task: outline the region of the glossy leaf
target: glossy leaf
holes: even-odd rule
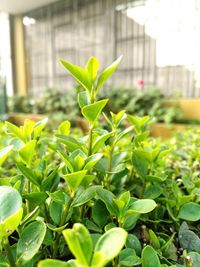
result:
[[[39,262],[38,267],[65,267],[70,266],[66,264],[68,263],[59,260],[49,259],[45,259],[47,260],[43,260]]]
[[[64,66],[71,74],[76,80],[79,84],[80,84],[89,92],[91,92],[92,88],[92,82],[90,78],[90,76],[87,70],[81,67],[71,63],[65,60],[62,60],[60,61]]]
[[[63,175],[63,177],[67,183],[70,189],[74,192],[75,192],[81,183],[87,172],[87,170],[81,170],[83,171],[79,171],[72,173],[68,173],[70,174]]]
[[[14,230],[16,230],[21,220],[23,212],[22,207],[22,200],[20,195],[19,192],[11,187],[5,186],[0,186],[0,238],[1,238],[5,236],[9,236]]]
[[[103,266],[106,264],[119,254],[120,250],[122,249],[125,244],[127,236],[127,232],[124,229],[120,228],[113,228],[109,230],[104,234],[104,235],[100,237],[96,244],[94,251],[94,257],[93,255],[92,265],[95,261],[96,263],[96,257],[99,257],[99,255],[103,255],[102,256],[104,264],[99,266]]]
[[[147,246],[143,249],[141,257],[142,261],[142,267],[161,267],[161,265],[157,254],[155,250],[150,246]]]
[[[121,265],[126,266],[137,266],[141,263],[141,259],[137,256],[135,250],[130,248],[125,248],[127,249],[122,250],[119,255],[119,261]]]
[[[46,125],[48,121],[48,118],[44,118],[43,120],[39,121],[36,123],[35,124],[33,130],[33,135],[34,139],[38,137]]]
[[[8,156],[11,151],[13,147],[12,145],[5,147],[1,149],[0,150],[0,166],[1,166]]]
[[[25,142],[26,140],[23,130],[15,125],[9,122],[5,122],[6,125],[8,129],[11,133],[13,135],[20,139],[22,142]]]
[[[59,125],[58,130],[58,134],[63,135],[69,135],[70,131],[71,123],[67,120],[65,121],[64,121]]]
[[[92,240],[88,231],[86,227],[81,224],[77,223],[75,224],[74,224],[72,229],[67,229],[63,231],[63,234],[66,241],[71,251],[78,261],[84,266],[89,266],[91,259],[92,255],[92,251],[93,247]]]
[[[127,214],[142,214],[150,212],[157,206],[154,200],[148,199],[139,199],[132,203],[130,208],[129,209],[126,213]]]
[[[178,218],[185,220],[192,221],[196,221],[200,220],[200,205],[196,203],[190,202],[191,203],[187,203],[182,206],[179,211]]]
[[[96,79],[97,74],[99,67],[99,63],[97,59],[98,58],[93,57],[90,57],[86,65],[86,70],[87,70],[92,82]]]
[[[77,191],[77,192],[74,199],[72,203],[72,207],[77,207],[82,205],[86,203],[93,198],[96,194],[97,189],[101,188],[101,186],[91,186],[84,190]]]
[[[101,112],[107,103],[108,101],[108,99],[104,99],[102,100],[101,100],[92,104],[87,105],[82,108],[82,113],[85,118],[92,124],[96,121],[97,121],[98,118]]]
[[[17,166],[20,171],[24,176],[26,178],[31,182],[36,185],[39,186],[40,186],[40,180],[36,173],[31,169],[26,167],[24,164],[20,163],[18,163]]]
[[[106,81],[112,74],[117,68],[120,62],[121,62],[122,56],[121,56],[116,60],[108,67],[100,74],[98,79],[96,89],[96,93],[98,93],[99,89],[103,86]]]
[[[31,163],[34,156],[36,144],[36,140],[33,140],[27,143],[19,150],[19,154],[23,162],[29,166]]]
[[[30,261],[39,250],[41,246],[45,236],[46,231],[46,227],[43,221],[34,221],[26,226],[23,230],[17,245],[17,256],[18,262],[23,263]]]
[[[84,108],[83,107],[90,104],[89,95],[88,97],[88,92],[87,91],[83,91],[79,93],[78,96],[78,101],[80,108]]]

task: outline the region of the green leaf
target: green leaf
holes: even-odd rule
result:
[[[61,205],[67,204],[66,203],[66,195],[63,191],[59,190],[56,191],[52,193],[48,192],[49,195],[53,201]]]
[[[95,223],[100,227],[104,227],[108,220],[109,213],[108,212],[105,205],[101,200],[97,200],[92,208],[92,218]]]
[[[67,261],[67,267],[87,267],[85,266],[84,266],[81,264],[76,260],[72,259],[72,260]]]
[[[189,252],[188,255],[192,260],[192,266],[195,267],[200,266],[200,254],[196,252]]]
[[[84,170],[88,170],[92,169],[101,158],[102,158],[103,154],[101,153],[96,153],[98,154],[94,154],[88,157],[85,162]]]
[[[81,67],[71,63],[65,60],[62,60],[60,61],[64,66],[71,74],[76,80],[76,81],[84,87],[86,91],[88,91],[90,93],[92,89],[92,82],[89,75],[88,70],[85,69]]]
[[[88,93],[87,91],[83,91],[79,93],[78,94],[78,103],[80,108],[84,108],[83,107],[90,104],[89,95],[88,97]]]
[[[139,199],[132,203],[130,207],[129,206],[129,210],[126,213],[126,215],[137,214],[143,214],[148,213],[152,211],[157,206],[155,201],[150,199]]]
[[[108,99],[104,99],[102,100],[101,100],[83,107],[82,109],[82,113],[85,118],[91,123],[93,124],[98,118],[103,108],[104,108],[108,101]]]
[[[44,204],[44,203],[48,196],[45,192],[34,192],[27,194],[23,194],[23,197],[26,199],[30,201],[30,203],[34,204],[35,205],[39,205]]]
[[[37,122],[34,126],[33,131],[33,136],[35,140],[40,134],[44,128],[48,121],[48,118],[44,118],[43,120]]]
[[[149,232],[150,242],[153,247],[157,249],[160,249],[160,243],[158,238],[154,232],[154,231],[150,229]]]
[[[132,162],[134,167],[136,171],[140,177],[145,178],[148,172],[148,162],[144,157],[142,153],[140,151],[134,150],[132,156]]]
[[[118,127],[121,121],[126,118],[125,110],[123,110],[121,111],[116,114],[115,114],[112,112],[110,112],[110,113],[112,117],[113,122],[116,127]]]
[[[96,91],[95,89],[96,93],[97,94],[99,90],[103,85],[105,82],[112,74],[117,68],[122,58],[122,56],[121,56],[116,60],[108,67],[100,74],[97,82]]]
[[[87,172],[87,170],[81,170],[83,171],[79,171],[72,173],[68,173],[70,174],[63,175],[63,177],[67,183],[70,189],[74,192],[75,192],[81,183]]]
[[[94,197],[96,193],[97,189],[101,188],[101,186],[91,186],[84,190],[81,190],[77,191],[77,192],[74,199],[72,203],[72,207],[77,207],[82,205],[86,203]]]
[[[67,263],[59,260],[49,259],[45,259],[47,260],[43,260],[39,262],[38,267],[65,267],[69,266]]]
[[[142,267],[160,267],[161,265],[157,254],[155,250],[150,246],[147,246],[143,249],[141,259],[142,257]]]
[[[26,141],[26,138],[22,129],[9,122],[6,121],[5,123],[7,127],[13,135],[20,139],[23,143],[24,142]]]
[[[13,187],[4,186],[0,186],[0,239],[3,237],[9,236],[14,230],[16,230],[21,220],[23,212],[22,205],[22,199],[18,191],[12,188]]]
[[[92,240],[90,236],[90,234],[85,226],[81,224],[77,223],[75,224],[74,224],[72,229],[67,229],[63,231],[63,234],[66,241],[72,253],[80,263],[84,266],[89,266],[91,261],[93,246]]]
[[[97,257],[98,259],[99,255],[102,255],[103,259],[103,264],[99,266],[103,266],[105,265],[115,257],[119,254],[120,250],[122,249],[125,244],[127,236],[127,232],[124,229],[116,227],[109,230],[104,234],[99,239],[96,244],[94,251],[94,255],[92,261],[92,266],[93,264],[93,263],[97,262]]]
[[[70,131],[71,124],[70,121],[66,120],[67,121],[64,121],[59,125],[58,130],[58,134],[63,135],[69,135]]]
[[[19,150],[19,154],[23,162],[29,166],[31,163],[34,156],[36,143],[36,140],[33,140],[27,143]]]
[[[19,164],[18,162],[17,167],[24,176],[26,178],[31,182],[36,185],[39,186],[40,186],[40,182],[41,182],[39,177],[37,175],[35,171],[31,169],[26,167],[24,164],[20,163]]]
[[[90,57],[86,65],[86,70],[87,70],[92,82],[96,79],[97,74],[99,67],[99,61],[94,57]]]
[[[115,195],[113,194],[109,191],[105,189],[99,189],[97,190],[97,194],[99,198],[99,200],[100,198],[102,202],[103,201],[111,215],[118,215],[118,211],[119,212],[117,207],[115,203],[114,204]]]
[[[134,127],[135,126],[131,126],[126,129],[120,132],[120,133],[117,137],[115,141],[115,143],[116,145],[118,141],[119,141],[125,136],[132,131],[133,131]]]
[[[136,254],[135,250],[130,248],[125,248],[127,249],[124,249],[120,252],[119,257],[119,261],[121,265],[126,266],[139,266],[137,265],[141,264],[141,260]]]
[[[41,189],[43,191],[50,191],[51,189],[51,188],[57,179],[60,179],[58,174],[58,170],[59,166],[57,167],[46,177],[44,177],[46,178],[42,180]]]
[[[58,153],[62,159],[65,163],[70,172],[74,172],[74,166],[73,168],[74,162],[75,161],[71,158],[73,157],[71,157],[65,153],[61,152],[63,151],[58,151]]]
[[[1,149],[0,150],[0,166],[1,166],[8,156],[11,151],[13,147],[13,145],[12,145],[5,147]]]
[[[58,142],[60,142],[66,145],[67,150],[70,152],[72,152],[76,150],[81,148],[84,152],[84,147],[83,143],[82,143],[78,141],[74,138],[70,136],[60,135],[56,135],[56,136],[58,140]]]
[[[155,199],[161,195],[163,191],[163,188],[161,186],[157,185],[152,185],[152,184],[150,185],[145,189],[143,197],[146,198]]]
[[[18,262],[23,263],[30,261],[39,250],[41,246],[45,236],[46,232],[46,226],[44,222],[40,221],[34,221],[24,228],[17,244],[17,256]]]
[[[189,251],[199,251],[200,249],[200,238],[194,232],[190,230],[185,222],[184,221],[179,230],[178,236],[180,244],[180,245],[183,249],[187,249]]]
[[[179,211],[178,218],[181,219],[191,221],[196,221],[200,220],[200,205],[192,202],[185,204],[181,207]]]
[[[95,139],[97,140],[95,140],[92,148],[92,152],[95,153],[102,147],[105,142],[113,133],[111,132],[112,133],[107,133],[100,136]]]
[[[127,248],[131,248],[135,250],[137,255],[141,255],[142,248],[141,244],[139,240],[136,236],[132,234],[128,234],[128,237],[126,242],[126,246]]]

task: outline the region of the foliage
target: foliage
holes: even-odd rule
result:
[[[110,86],[99,92],[98,99],[103,99],[107,98],[111,99],[105,109],[105,113],[112,111],[117,114],[121,110],[126,110],[126,112],[140,116],[150,115],[151,117],[155,117],[157,121],[169,123],[172,122],[179,122],[188,123],[188,121],[184,120],[180,109],[175,103],[170,106],[166,106],[166,98],[159,89],[153,88],[148,88],[148,90],[141,90],[134,88],[129,89]],[[53,126],[57,120],[60,122],[66,119],[71,120],[75,120],[76,117],[81,115],[76,100],[76,96],[82,87],[78,86],[74,89],[66,92],[61,92],[53,88],[47,89],[40,98],[34,100],[27,96],[10,98],[9,110],[13,112],[32,113],[46,114],[52,121]]]
[[[194,164],[194,159],[199,159],[199,155],[195,148],[187,151],[187,155],[177,152],[182,144],[183,139],[178,140],[178,150],[173,143],[174,153],[169,152],[166,146],[149,137],[148,127],[153,122],[149,116],[139,117],[127,114],[124,110],[114,113],[106,114],[102,112],[109,100],[105,99],[99,100],[98,93],[104,83],[112,74],[120,63],[121,57],[99,74],[99,63],[96,58],[91,57],[84,68],[73,64],[65,60],[60,61],[85,90],[78,92],[78,102],[82,114],[89,124],[89,133],[85,136],[71,132],[70,121],[63,121],[52,135],[45,131],[47,119],[36,123],[27,119],[22,127],[18,127],[8,122],[1,124],[0,157],[1,168],[0,191],[0,266],[25,267],[36,266],[40,267],[63,266],[87,267],[120,266],[163,267],[170,266],[179,267],[198,266],[200,245],[198,236],[199,226],[199,173],[195,174],[190,171],[185,173],[193,176],[192,187],[182,168],[180,157],[185,156],[189,166]],[[101,128],[99,121],[100,116],[104,116],[107,125],[106,130]],[[129,124],[128,128],[123,127],[123,122],[127,120]],[[177,176],[181,168],[181,181]],[[198,144],[198,134],[194,142]]]
[[[109,103],[107,107],[108,112],[112,111],[114,112],[118,112],[123,109],[130,114],[134,114],[138,116],[143,116],[150,115],[151,117],[155,117],[157,121],[169,123],[174,122],[181,122],[183,118],[182,119],[182,114],[180,108],[174,103],[173,105],[169,106],[166,105],[166,101],[168,98],[157,88],[149,88],[144,90],[138,89],[130,89],[114,87],[109,88],[105,88],[102,92],[100,96],[106,98],[113,99]]]

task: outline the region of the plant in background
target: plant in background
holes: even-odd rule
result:
[[[78,94],[78,102],[83,116],[89,123],[89,133],[84,136],[71,132],[71,125],[69,121],[63,121],[53,134],[45,133],[44,129],[47,123],[46,119],[37,123],[27,120],[22,128],[6,122],[7,134],[5,138],[6,146],[0,149],[0,163],[6,168],[6,159],[10,156],[16,165],[15,172],[7,170],[8,177],[0,178],[0,266],[27,267],[36,266],[40,267],[67,266],[79,267],[88,266],[98,267],[109,266],[140,266],[145,267],[188,266],[199,261],[199,240],[196,229],[190,222],[199,220],[199,200],[184,194],[184,190],[177,180],[170,176],[170,170],[167,166],[166,158],[169,152],[165,145],[161,144],[150,138],[148,128],[152,121],[149,116],[141,117],[127,115],[125,111],[102,113],[109,99],[98,99],[99,90],[116,69],[122,58],[119,58],[107,68],[99,73],[99,61],[92,56],[84,67],[77,66],[65,60],[60,61],[83,88]],[[98,119],[103,115],[107,124],[106,129],[102,129]],[[130,126],[124,129],[121,125],[125,120],[129,121]],[[188,242],[192,238],[195,243]]]

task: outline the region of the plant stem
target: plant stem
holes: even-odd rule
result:
[[[111,172],[112,170],[112,160],[114,147],[112,145],[109,152],[108,163],[108,172]],[[110,189],[110,175],[111,174],[107,173],[106,178],[106,186],[109,191]]]
[[[63,211],[60,223],[60,227],[64,225],[65,223],[66,218],[72,202],[73,200],[73,199],[71,196],[67,204],[68,205],[65,205],[64,211]],[[62,232],[57,232],[56,235],[55,241],[53,247],[53,258],[56,258],[59,246],[59,242],[62,234]]]
[[[4,246],[8,260],[9,260],[10,266],[15,267],[17,267],[17,264],[15,262],[11,249],[10,244],[8,238],[7,238],[5,239],[4,240]]]
[[[89,157],[92,153],[92,141],[93,127],[94,126],[90,125],[89,133],[88,148],[88,155]]]

